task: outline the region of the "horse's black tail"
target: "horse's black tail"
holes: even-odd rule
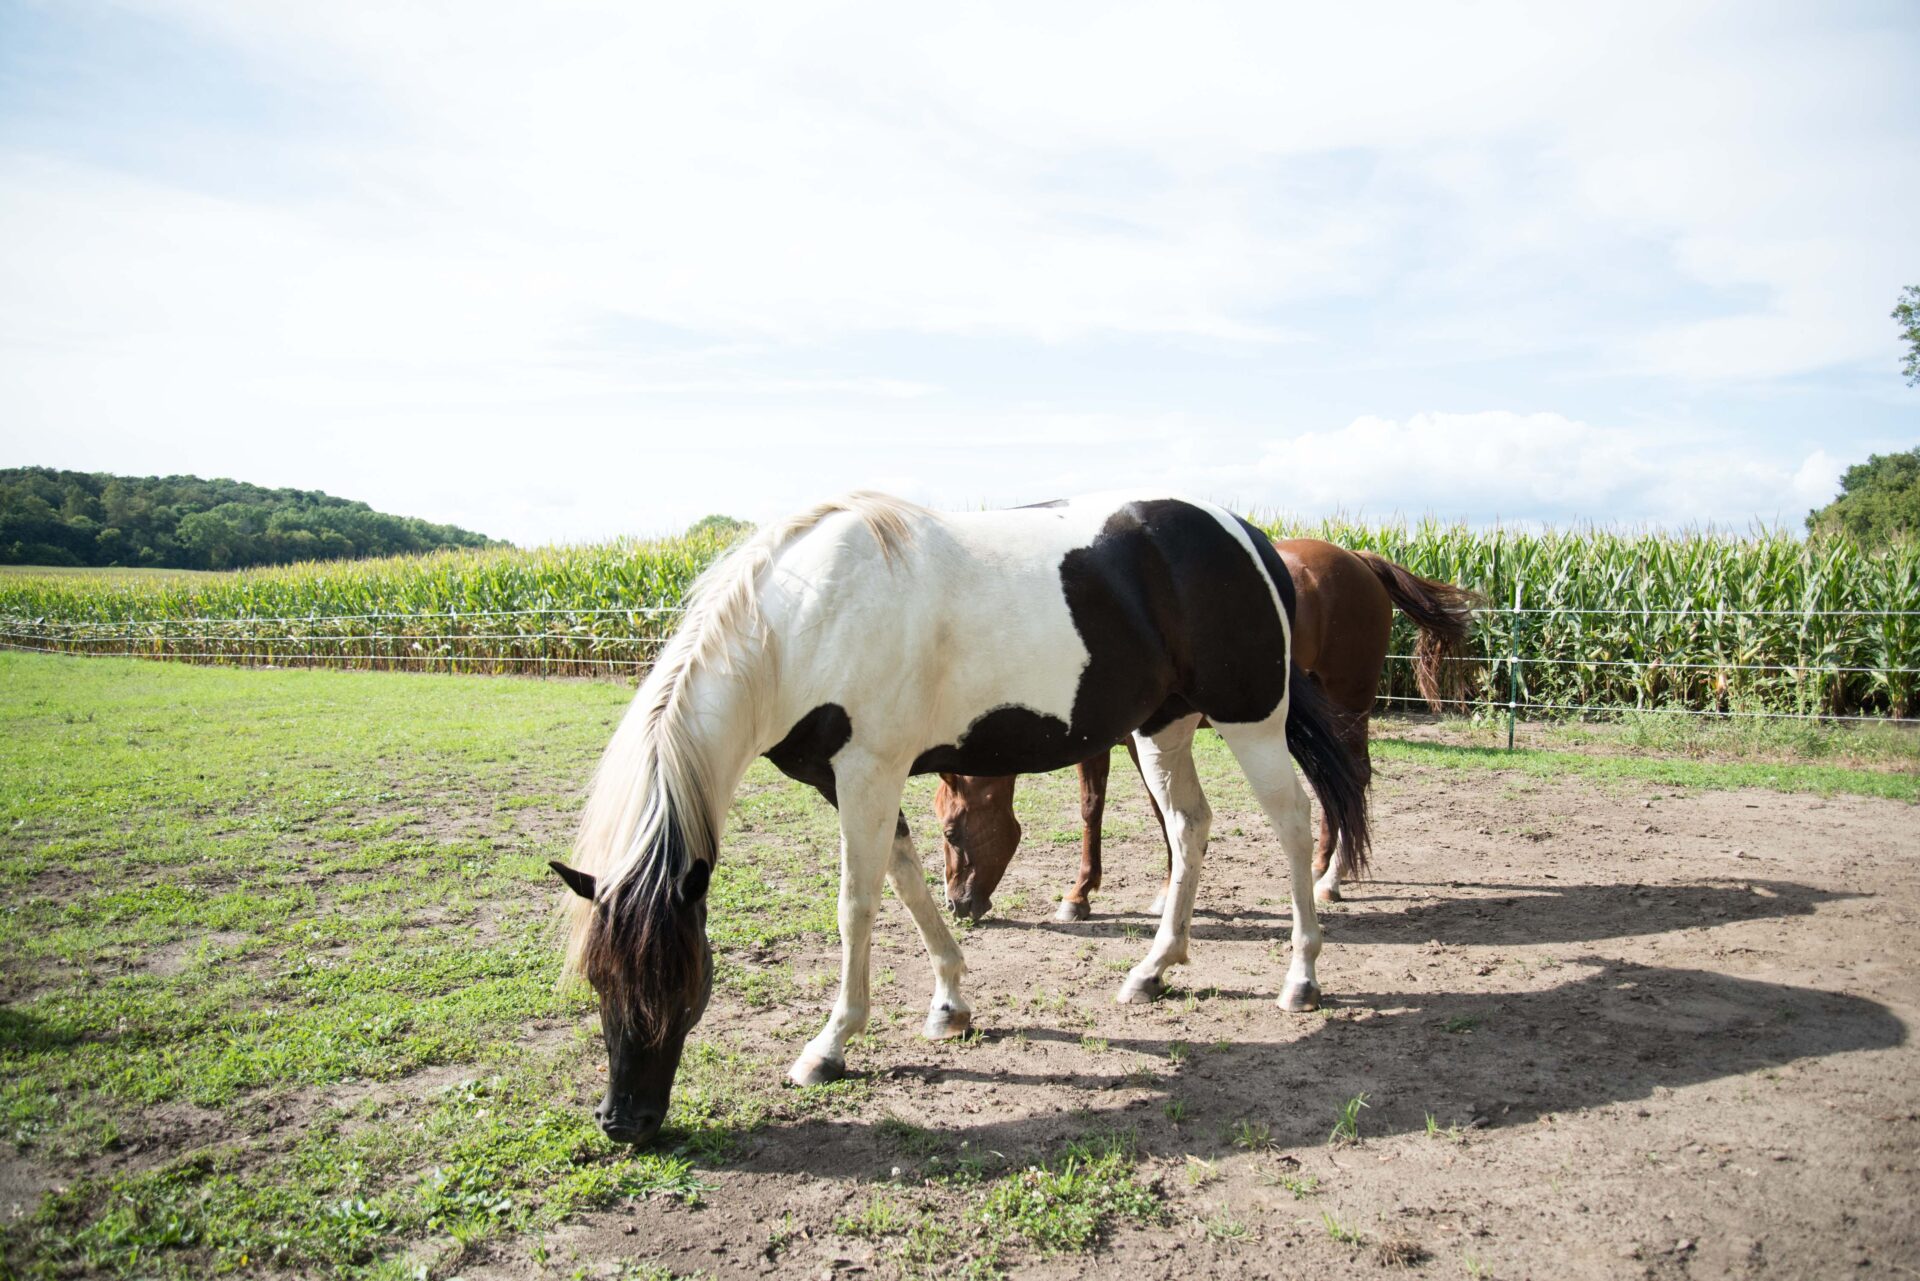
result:
[[[1368,825],[1366,775],[1354,759],[1340,730],[1343,713],[1329,703],[1317,682],[1295,664],[1291,667],[1289,708],[1285,727],[1288,747],[1318,798],[1336,841],[1345,843],[1350,870],[1356,877],[1366,872],[1370,838]]]
[[[1410,617],[1420,630],[1413,656],[1416,684],[1432,711],[1442,713],[1447,697],[1457,697],[1462,683],[1458,659],[1463,653],[1476,609],[1484,603],[1484,597],[1471,590],[1417,575],[1398,564],[1371,552],[1361,551],[1353,553],[1379,580],[1396,606]]]

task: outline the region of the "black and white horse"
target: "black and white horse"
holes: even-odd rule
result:
[[[712,987],[706,892],[729,802],[756,755],[821,791],[838,808],[842,837],[839,919],[843,950],[840,993],[828,1021],[788,1072],[799,1085],[842,1076],[845,1042],[868,1021],[870,931],[885,879],[912,915],[931,957],[934,981],[927,1037],[957,1036],[970,1026],[960,951],[928,888],[899,803],[908,776],[925,773],[1008,774],[1059,770],[1132,733],[1146,780],[1165,817],[1174,863],[1157,936],[1117,993],[1121,1002],[1149,1001],[1162,991],[1164,970],[1188,959],[1189,925],[1210,819],[1190,750],[1198,719],[1207,716],[1229,746],[1278,834],[1290,866],[1294,949],[1280,1005],[1292,1011],[1315,1009],[1321,931],[1315,915],[1308,802],[1288,758],[1298,758],[1341,835],[1365,849],[1364,782],[1310,681],[1290,679],[1291,580],[1269,541],[1245,522],[1211,504],[1168,497],[1091,497],[1015,510],[943,515],[875,494],[859,492],[762,531],[715,565],[695,588],[680,628],[648,676],[599,765],[570,867],[554,866],[578,897],[567,963],[597,988],[611,1069],[599,1123],[613,1138],[645,1143],[659,1129],[686,1036],[704,1011]]]

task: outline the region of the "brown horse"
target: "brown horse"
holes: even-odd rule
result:
[[[1398,605],[1419,627],[1413,667],[1419,691],[1436,712],[1443,708],[1443,667],[1464,643],[1479,596],[1469,591],[1419,576],[1373,553],[1348,551],[1318,539],[1288,539],[1274,542],[1297,591],[1292,636],[1295,659],[1339,713],[1340,733],[1365,782],[1370,780],[1369,722],[1390,641],[1393,606]],[[977,920],[988,911],[992,895],[1018,847],[1021,829],[1013,810],[1016,776],[970,776],[942,773],[934,804],[942,826],[948,896],[954,913]],[[1086,920],[1090,913],[1089,896],[1101,883],[1101,828],[1111,761],[1110,748],[1079,764],[1083,837],[1080,870],[1055,913],[1058,921]],[[1339,883],[1361,871],[1344,844],[1338,844],[1323,815],[1315,857],[1316,897],[1326,902],[1340,899]]]

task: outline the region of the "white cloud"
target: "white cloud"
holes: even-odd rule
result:
[[[298,126],[231,130],[190,170],[17,141],[0,156],[0,440],[14,453],[111,469],[198,470],[316,486],[526,539],[664,527],[718,508],[765,515],[878,474],[962,504],[1167,478],[1294,507],[1666,520],[1798,518],[1821,467],[1747,444],[1738,406],[1685,403],[1686,440],[1579,422],[1634,422],[1634,410],[1869,362],[1894,368],[1890,306],[1920,195],[1908,74],[1914,33],[1814,15],[1687,4],[1598,9],[1511,4],[1300,9],[1265,6],[568,6],[233,5],[212,0],[149,0],[147,13],[230,46],[252,80],[302,105]],[[1112,386],[1160,351],[1243,361],[1231,396],[1199,383],[1136,406]],[[995,353],[953,371],[899,361],[898,346],[934,340]],[[1420,404],[1550,404],[1566,415],[1405,415]],[[68,106],[107,132],[137,123],[78,97]],[[1349,424],[1252,445],[1273,421]]]
[[[1777,460],[1730,451],[1718,440],[1676,431],[1598,427],[1553,413],[1421,413],[1401,421],[1361,416],[1339,429],[1286,436],[1271,441],[1247,468],[1190,468],[1187,483],[1206,492],[1230,495],[1243,503],[1310,515],[1343,510],[1349,516],[1493,520],[1564,525],[1590,519],[1616,524],[1707,525],[1744,529],[1755,517],[1792,524],[1830,493],[1836,465],[1821,449],[1803,459]]]

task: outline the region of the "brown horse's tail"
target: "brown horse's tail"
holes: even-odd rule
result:
[[[1449,697],[1457,697],[1462,682],[1457,658],[1462,655],[1476,609],[1484,603],[1484,597],[1472,590],[1418,576],[1402,566],[1372,552],[1360,551],[1354,553],[1379,580],[1395,605],[1412,619],[1420,631],[1413,656],[1415,682],[1432,711],[1440,713]]]
[[[1290,670],[1288,715],[1284,726],[1288,748],[1319,800],[1336,842],[1344,842],[1352,874],[1357,877],[1365,874],[1370,844],[1367,799],[1367,776],[1350,751],[1342,720],[1347,715],[1330,702],[1317,682],[1295,663]]]

